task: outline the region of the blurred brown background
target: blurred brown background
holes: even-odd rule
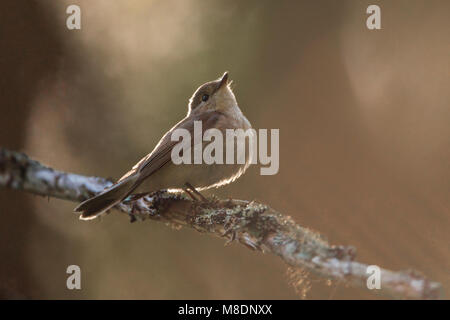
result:
[[[445,291],[450,292],[450,237],[449,228],[450,154],[449,1],[202,1],[198,0],[180,1],[16,1],[0,1],[0,146],[23,151],[44,163],[61,170],[117,178],[154,146],[163,132],[186,114],[187,100],[199,84],[215,78],[229,70],[239,104],[255,128],[280,128],[280,172],[274,176],[260,176],[256,165],[234,184],[212,191],[218,196],[260,200],[327,236],[331,243],[356,245],[359,260],[391,269],[417,269],[444,285]],[[237,244],[223,248],[223,241],[185,229],[177,231],[157,222],[129,223],[125,215],[112,214],[98,221],[82,222],[72,213],[73,203],[0,189],[0,298],[95,298],[220,299],[239,298],[295,299],[299,297],[289,283],[285,265],[276,257],[253,252]],[[330,286],[314,280],[306,299],[374,299],[369,290],[348,288],[341,284]],[[72,263],[82,267],[82,291],[66,290],[66,267]],[[78,4],[82,11],[82,30],[69,31],[65,25],[67,5]],[[381,8],[382,30],[369,31],[365,26],[367,5],[378,4]]]

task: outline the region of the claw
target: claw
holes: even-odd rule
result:
[[[231,237],[225,242],[225,246],[227,246],[233,242],[236,238],[236,232],[234,231],[231,232]],[[230,231],[226,231],[229,233],[230,233]]]
[[[253,250],[261,250],[261,249],[260,245],[256,242],[250,239],[248,236],[244,235],[243,235],[240,240],[242,241],[240,242],[249,248]]]

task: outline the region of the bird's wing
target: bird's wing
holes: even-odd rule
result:
[[[171,141],[172,132],[176,129],[186,129],[191,133],[192,147],[193,149],[194,121],[202,121],[202,133],[211,128],[215,128],[217,124],[224,116],[221,112],[211,110],[209,111],[203,112],[197,115],[191,115],[188,119],[187,117],[177,124],[163,136],[152,152],[143,158],[128,172],[124,176],[120,178],[118,182],[134,174],[139,173],[138,184],[150,176],[165,165],[171,161],[171,156],[172,148],[180,141]]]

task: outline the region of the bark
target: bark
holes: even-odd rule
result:
[[[351,286],[366,288],[368,276],[367,269],[369,265],[355,261],[356,250],[350,246],[331,245],[320,235],[296,223],[290,218],[263,204],[251,201],[231,199],[224,200],[213,198],[208,202],[196,202],[189,199],[184,194],[170,193],[165,190],[148,194],[132,195],[114,208],[129,215],[132,221],[147,219],[161,221],[176,227],[184,226],[194,228],[195,230],[227,239],[227,243],[236,241],[251,249],[273,254],[278,256],[288,265],[305,270],[324,279],[337,280]],[[113,183],[101,177],[91,177],[58,171],[47,167],[21,153],[0,149],[0,186],[24,191],[44,196],[79,202],[89,198]],[[392,271],[381,268],[381,289],[372,289],[372,292],[391,297],[406,299],[436,299],[442,297],[442,285],[429,280],[417,271]]]

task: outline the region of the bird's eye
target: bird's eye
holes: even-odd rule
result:
[[[209,95],[208,94],[204,94],[202,97],[202,101],[207,101],[209,99]]]

